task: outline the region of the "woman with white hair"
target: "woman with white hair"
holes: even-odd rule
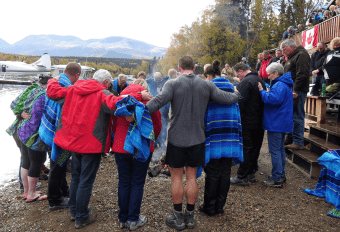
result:
[[[292,88],[294,84],[290,72],[284,73],[284,69],[282,65],[278,63],[272,63],[265,69],[272,84],[269,92],[263,89],[261,83],[258,83],[258,87],[264,103],[263,125],[263,129],[267,130],[269,151],[272,158],[272,175],[270,176],[268,181],[264,181],[263,184],[272,187],[283,187],[283,183],[286,181],[285,170],[286,157],[284,145],[285,137],[285,133],[292,132],[293,126],[293,97]]]

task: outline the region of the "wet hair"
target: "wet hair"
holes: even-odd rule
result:
[[[74,76],[79,73],[80,75],[81,71],[81,67],[78,63],[74,62],[69,62],[66,67],[64,71],[64,73],[68,73],[69,75]]]
[[[237,63],[234,67],[234,71],[237,72],[240,70],[247,71],[245,70],[250,70],[250,66],[249,68],[248,65],[242,62]]]
[[[149,87],[146,80],[142,79],[137,79],[133,81],[132,84],[138,84],[142,86],[144,88],[149,92],[150,92]]]
[[[220,61],[218,60],[214,60],[212,64],[212,65],[207,67],[205,73],[206,75],[210,75],[214,78],[218,76],[218,77],[221,76],[220,63]]]
[[[144,76],[146,79],[146,73],[144,71],[140,71],[137,76],[138,79],[140,76]]]
[[[183,57],[179,59],[178,64],[178,66],[182,68],[184,70],[193,70],[195,66],[194,65],[194,59],[193,61],[192,57],[188,56],[183,56]]]
[[[47,84],[49,79],[52,79],[52,76],[48,75],[43,75],[39,76],[39,78],[38,83],[42,85],[46,85]]]

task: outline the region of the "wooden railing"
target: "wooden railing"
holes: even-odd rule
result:
[[[319,24],[318,33],[318,41],[322,41],[326,43],[329,43],[332,39],[336,37],[340,37],[340,15],[333,17],[330,19]],[[293,39],[297,45],[297,46],[302,45],[303,33],[303,32],[296,34],[290,39]],[[282,42],[281,40],[279,44],[283,43]]]
[[[306,98],[305,107],[305,118],[311,120],[318,125],[323,124],[327,121],[325,121],[326,115],[326,97],[311,96],[307,96]]]

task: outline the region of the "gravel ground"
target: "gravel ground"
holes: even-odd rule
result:
[[[259,161],[259,171],[256,175],[257,182],[247,187],[231,186],[225,208],[225,215],[209,217],[197,211],[198,205],[203,201],[204,177],[198,178],[199,194],[196,205],[196,227],[191,231],[340,231],[339,220],[325,215],[335,207],[323,199],[305,194],[300,188],[314,188],[318,180],[307,178],[299,171],[287,163],[286,169],[287,175],[287,182],[282,189],[266,187],[261,184],[271,172],[271,165],[270,156],[265,138]],[[29,204],[22,200],[20,193],[16,190],[18,183],[13,181],[10,186],[0,190],[0,231],[75,231],[74,223],[69,220],[69,213],[67,209],[49,212],[48,201],[36,202]],[[117,189],[118,177],[114,156],[103,159],[94,186],[90,204],[90,208],[98,213],[98,221],[80,230],[82,231],[120,231],[117,215],[118,209]],[[147,216],[148,222],[138,231],[176,231],[165,226],[165,217],[172,207],[170,190],[171,184],[170,178],[162,174],[153,178],[147,176],[141,213]],[[43,181],[40,189],[43,193],[47,193],[47,182]],[[238,166],[231,169],[234,177]],[[71,177],[68,172],[68,181]]]

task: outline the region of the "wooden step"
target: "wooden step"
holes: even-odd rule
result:
[[[321,157],[317,155],[310,151],[306,150],[296,150],[286,149],[287,156],[286,160],[305,175],[308,177],[316,178],[318,177],[320,173],[321,167],[318,163],[318,158]]]
[[[340,146],[337,145],[329,141],[327,141],[315,135],[313,135],[307,132],[305,132],[304,135],[304,139],[310,142],[315,144],[321,148],[327,151],[328,150],[336,150],[340,149]]]
[[[318,125],[313,123],[309,124],[309,127],[311,127],[317,130],[319,130],[336,136],[340,137],[340,124],[339,122],[335,122],[331,121],[333,122],[327,122],[326,124],[322,124]]]

